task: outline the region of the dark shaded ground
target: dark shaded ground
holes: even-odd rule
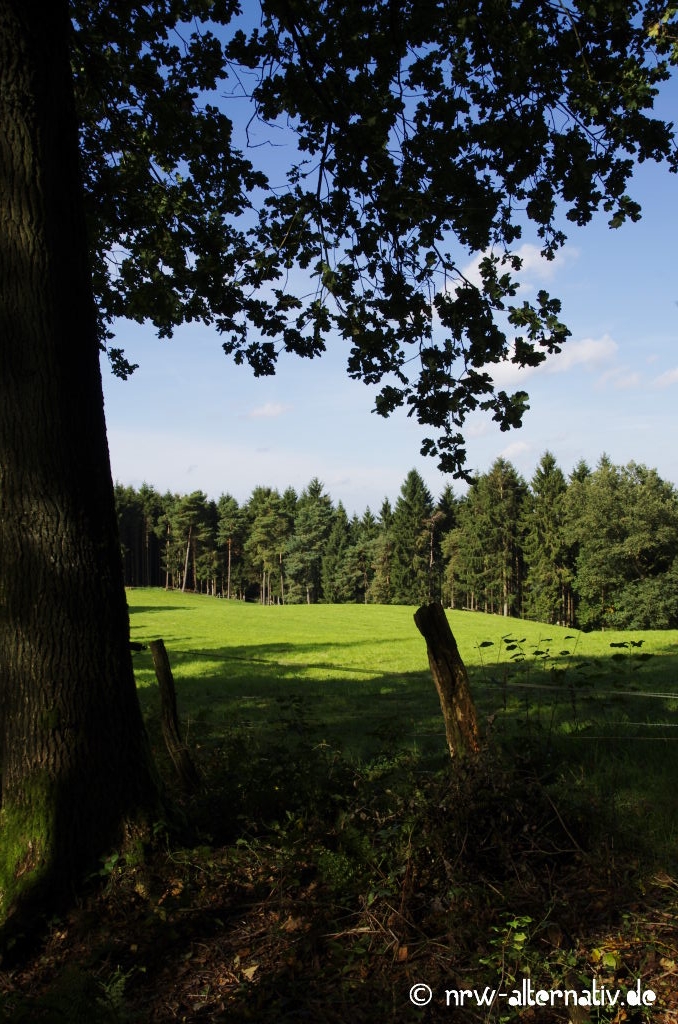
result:
[[[357,771],[326,749],[269,750],[269,760],[215,750],[202,760],[206,792],[184,806],[193,828],[190,838],[168,838],[161,828],[149,847],[101,866],[100,880],[70,913],[47,924],[42,939],[29,958],[13,964],[10,949],[0,976],[0,1011],[8,1021],[97,1022],[256,1021],[260,1024],[311,1021],[321,1024],[457,1021],[674,1021],[678,1015],[678,884],[671,865],[658,866],[640,840],[641,822],[627,820],[625,829],[584,783],[564,785],[561,770],[543,759],[488,756],[453,775],[448,765],[432,765],[405,754]],[[509,994],[529,978],[533,988],[591,990],[594,979],[609,990],[652,989],[658,998],[652,1007],[512,1007],[501,997],[491,1006],[447,1006],[446,990],[496,988]],[[408,994],[413,985],[424,982],[434,991],[429,1005],[414,1007]]]

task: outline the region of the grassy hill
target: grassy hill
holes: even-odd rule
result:
[[[413,622],[414,607],[366,605],[297,605],[268,607],[159,590],[129,590],[132,638],[137,642],[163,637],[174,669],[181,713],[195,742],[218,743],[240,729],[263,744],[267,733],[304,732],[310,742],[326,743],[353,761],[363,762],[407,748],[432,757],[445,757],[445,738],[438,702],[428,667],[425,645]],[[552,626],[463,611],[451,611],[448,616],[469,674],[481,719],[503,743],[559,749],[559,756],[590,767],[592,762],[618,757],[631,769],[655,764],[661,775],[674,767],[674,738],[678,739],[678,631],[582,633]],[[157,709],[157,690],[149,653],[135,655],[136,674],[145,711],[151,717]]]

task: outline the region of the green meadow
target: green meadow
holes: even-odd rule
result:
[[[354,765],[363,766],[411,752],[427,769],[442,766],[447,758],[443,725],[423,641],[413,622],[414,607],[366,605],[294,605],[269,607],[170,591],[128,590],[132,640],[146,642],[161,636],[165,642],[175,677],[180,715],[188,744],[202,757],[231,752],[233,762],[266,757],[285,750],[320,749]],[[479,613],[452,611],[447,614],[470,678],[482,725],[490,743],[521,759],[528,755],[537,772],[556,785],[584,789],[583,798],[603,801],[608,813],[635,832],[641,821],[646,842],[672,840],[678,813],[674,782],[678,773],[678,631],[585,633]],[[151,724],[158,720],[159,698],[149,653],[135,654],[135,670],[144,711]]]
[[[23,973],[0,972],[0,1018],[10,1020],[215,1022],[369,1024],[461,1021],[465,1024],[564,1023],[576,1019],[561,1005],[539,1012],[503,1000],[462,1010],[445,1002],[445,992],[521,992],[526,978],[543,991],[591,992],[593,980],[610,991],[650,990],[656,1003],[629,1017],[615,1006],[594,1005],[578,1024],[667,1021],[678,1016],[678,744],[678,633],[581,633],[482,614],[448,613],[468,670],[485,740],[478,758],[452,766],[424,643],[408,607],[329,605],[270,607],[160,590],[129,590],[132,640],[164,639],[173,669],[183,736],[202,780],[190,793],[182,790],[163,742],[158,687],[148,649],[134,653],[134,666],[148,731],[167,795],[166,816],[102,862],[85,899],[66,919],[51,921],[49,937]],[[411,998],[428,984],[436,998],[423,1010]]]
[[[236,722],[253,727],[273,727],[279,707],[298,699],[317,739],[338,743],[349,757],[370,759],[380,748],[379,735],[392,729],[392,740],[432,750],[445,745],[436,695],[429,672],[425,645],[413,622],[414,607],[366,605],[294,605],[269,607],[170,591],[128,590],[132,639],[144,643],[161,636],[171,657],[182,715],[199,734],[214,734]],[[483,714],[494,716],[493,729],[514,725],[540,733],[641,737],[662,721],[661,740],[668,741],[678,720],[678,631],[612,632],[583,633],[553,626],[464,611],[452,611],[447,614]],[[156,684],[149,653],[135,654],[136,677],[146,710],[153,711]]]

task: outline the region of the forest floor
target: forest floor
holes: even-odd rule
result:
[[[550,1022],[673,1022],[678,1016],[678,876],[652,863],[647,851],[634,842],[640,822],[612,822],[607,808],[591,802],[584,790],[568,792],[549,785],[549,766],[524,760],[509,767],[486,754],[474,767],[428,771],[411,756],[357,772],[333,762],[286,765],[291,775],[315,769],[305,808],[297,805],[266,827],[258,826],[228,796],[228,774],[217,764],[203,765],[209,787],[189,804],[196,831],[188,843],[160,836],[143,852],[138,847],[102,865],[100,877],[70,912],[46,923],[39,943],[17,963],[10,952],[0,979],[0,1011],[6,1020],[87,1023],[235,1021],[352,1024],[387,1021]]]

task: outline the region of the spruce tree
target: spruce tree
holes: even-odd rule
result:
[[[523,516],[524,550],[527,568],[525,613],[528,617],[550,624],[573,625],[571,593],[572,569],[568,564],[566,542],[564,532],[564,497],[567,487],[565,477],[552,454],[548,451],[543,454],[530,483],[530,491],[526,499]]]
[[[343,578],[344,562],[352,540],[351,526],[343,504],[340,501],[333,513],[332,524],[322,558],[322,567],[321,571],[323,600],[329,603],[337,603],[351,599],[350,590],[348,594]]]
[[[614,607],[614,596],[622,587],[625,577],[625,557],[623,546],[625,531],[624,520],[628,495],[620,474],[607,455],[603,455],[593,473],[582,481],[569,497],[569,536],[577,550],[574,588],[578,596],[577,621],[582,628],[599,628],[609,623]]]
[[[315,477],[302,492],[297,502],[293,532],[286,546],[288,574],[290,579],[290,600],[314,603],[323,600],[322,579],[322,562],[326,544],[332,527],[332,503],[330,497],[325,493],[323,484]]]
[[[506,615],[520,615],[522,611],[522,591],[524,575],[524,563],[520,531],[522,508],[526,493],[525,483],[510,463],[503,459],[497,459],[487,474],[480,475],[471,486],[465,500],[460,504],[457,529],[447,541],[447,552],[453,559],[453,582],[465,596],[466,606],[473,609]]]
[[[633,464],[623,467],[613,465],[607,456],[603,456],[594,472],[568,489],[569,535],[577,550],[574,587],[579,599],[576,621],[584,628],[616,627],[657,628],[675,621],[678,604],[672,597],[672,584],[675,578],[675,560],[678,547],[678,506],[674,488],[662,480],[655,471]]]
[[[393,511],[389,500],[385,498],[380,509],[378,524],[378,532],[374,542],[374,574],[370,587],[368,596],[370,601],[379,604],[390,604],[393,597],[393,583],[392,579],[394,560],[394,550],[392,530],[393,520]]]
[[[341,585],[347,600],[367,603],[375,574],[375,565],[378,559],[377,548],[380,526],[368,506],[360,520],[356,515],[351,524],[352,543],[344,557],[341,578]]]
[[[400,604],[421,604],[431,597],[433,567],[431,563],[432,538],[434,529],[432,522],[434,511],[433,499],[420,474],[413,468],[407,475],[402,485],[394,507],[391,534],[393,547],[392,594],[391,601]]]

